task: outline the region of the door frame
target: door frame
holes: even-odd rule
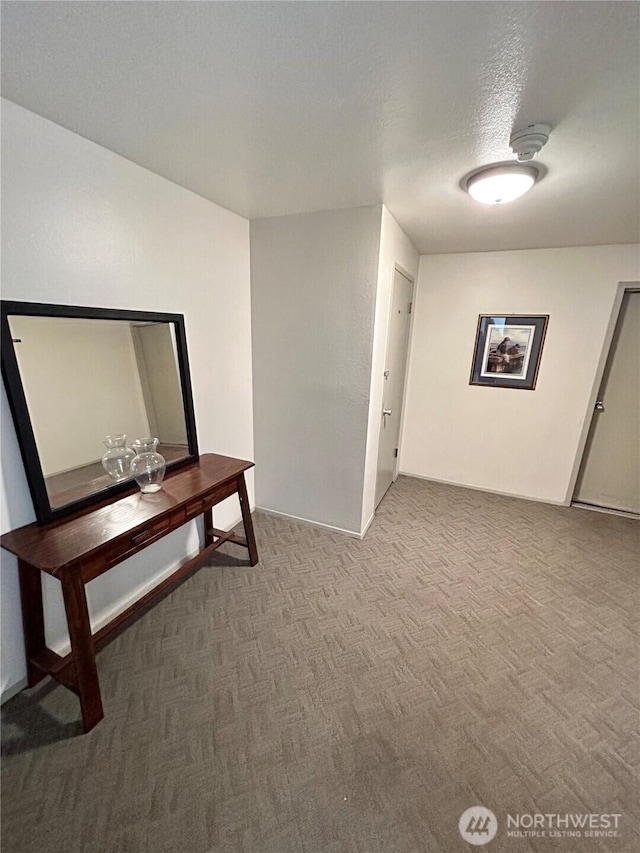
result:
[[[618,285],[597,368],[584,419],[581,433],[565,499],[563,505],[568,506],[573,505],[578,478],[581,470],[594,415],[596,402],[611,353],[612,346],[621,311],[623,299],[626,293],[640,292],[640,281],[620,281]]]
[[[394,260],[392,267],[392,277],[387,310],[388,317],[385,341],[385,353],[383,369],[386,369],[387,357],[391,328],[391,308],[393,301],[395,278],[396,272],[403,276],[411,284],[412,290],[411,304],[412,306],[410,318],[402,392],[401,413],[398,434],[398,454],[394,463],[392,484],[396,481],[399,475],[399,461],[403,434],[411,350],[417,294],[416,278]],[[377,491],[378,466],[380,447],[380,433],[382,421],[382,413],[380,413],[377,448],[376,453],[376,479],[374,492]],[[384,379],[383,381],[383,392],[381,402],[384,408]],[[374,514],[378,506],[374,505]]]

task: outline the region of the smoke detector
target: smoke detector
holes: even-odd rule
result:
[[[532,124],[520,130],[516,131],[511,135],[509,143],[512,150],[517,156],[517,159],[522,162],[531,160],[544,146],[548,141],[551,130],[550,126],[545,124]]]

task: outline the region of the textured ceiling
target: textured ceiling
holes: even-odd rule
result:
[[[7,2],[2,9],[2,92],[5,97],[243,216],[254,218],[384,202],[422,253],[634,242],[638,239],[640,188],[640,5],[635,2],[145,2]],[[523,199],[497,209],[476,204],[459,188],[460,177],[478,165],[513,158],[507,143],[513,128],[544,121],[554,127],[549,143],[537,158],[549,172]]]

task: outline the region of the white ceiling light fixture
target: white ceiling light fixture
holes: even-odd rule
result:
[[[508,162],[508,163],[484,167],[467,176],[464,187],[473,199],[481,203],[495,205],[510,202],[524,195],[534,184],[539,176],[539,171],[535,166]]]
[[[499,163],[481,167],[466,175],[460,185],[477,201],[484,204],[496,205],[510,202],[524,195],[547,172],[541,165],[528,163],[549,140],[550,126],[542,124],[534,124],[513,133],[510,139],[510,147],[519,160]]]

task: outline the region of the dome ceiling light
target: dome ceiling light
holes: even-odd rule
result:
[[[477,201],[484,204],[503,204],[514,200],[525,194],[547,172],[541,165],[528,163],[549,140],[550,126],[542,124],[535,124],[513,133],[510,139],[510,147],[517,157],[518,161],[511,161],[483,166],[466,175],[461,182],[462,187]]]
[[[515,163],[507,163],[500,165],[484,167],[466,179],[466,189],[473,199],[481,203],[497,205],[512,201],[523,195],[531,188],[538,178],[538,170],[531,166],[526,166]]]

